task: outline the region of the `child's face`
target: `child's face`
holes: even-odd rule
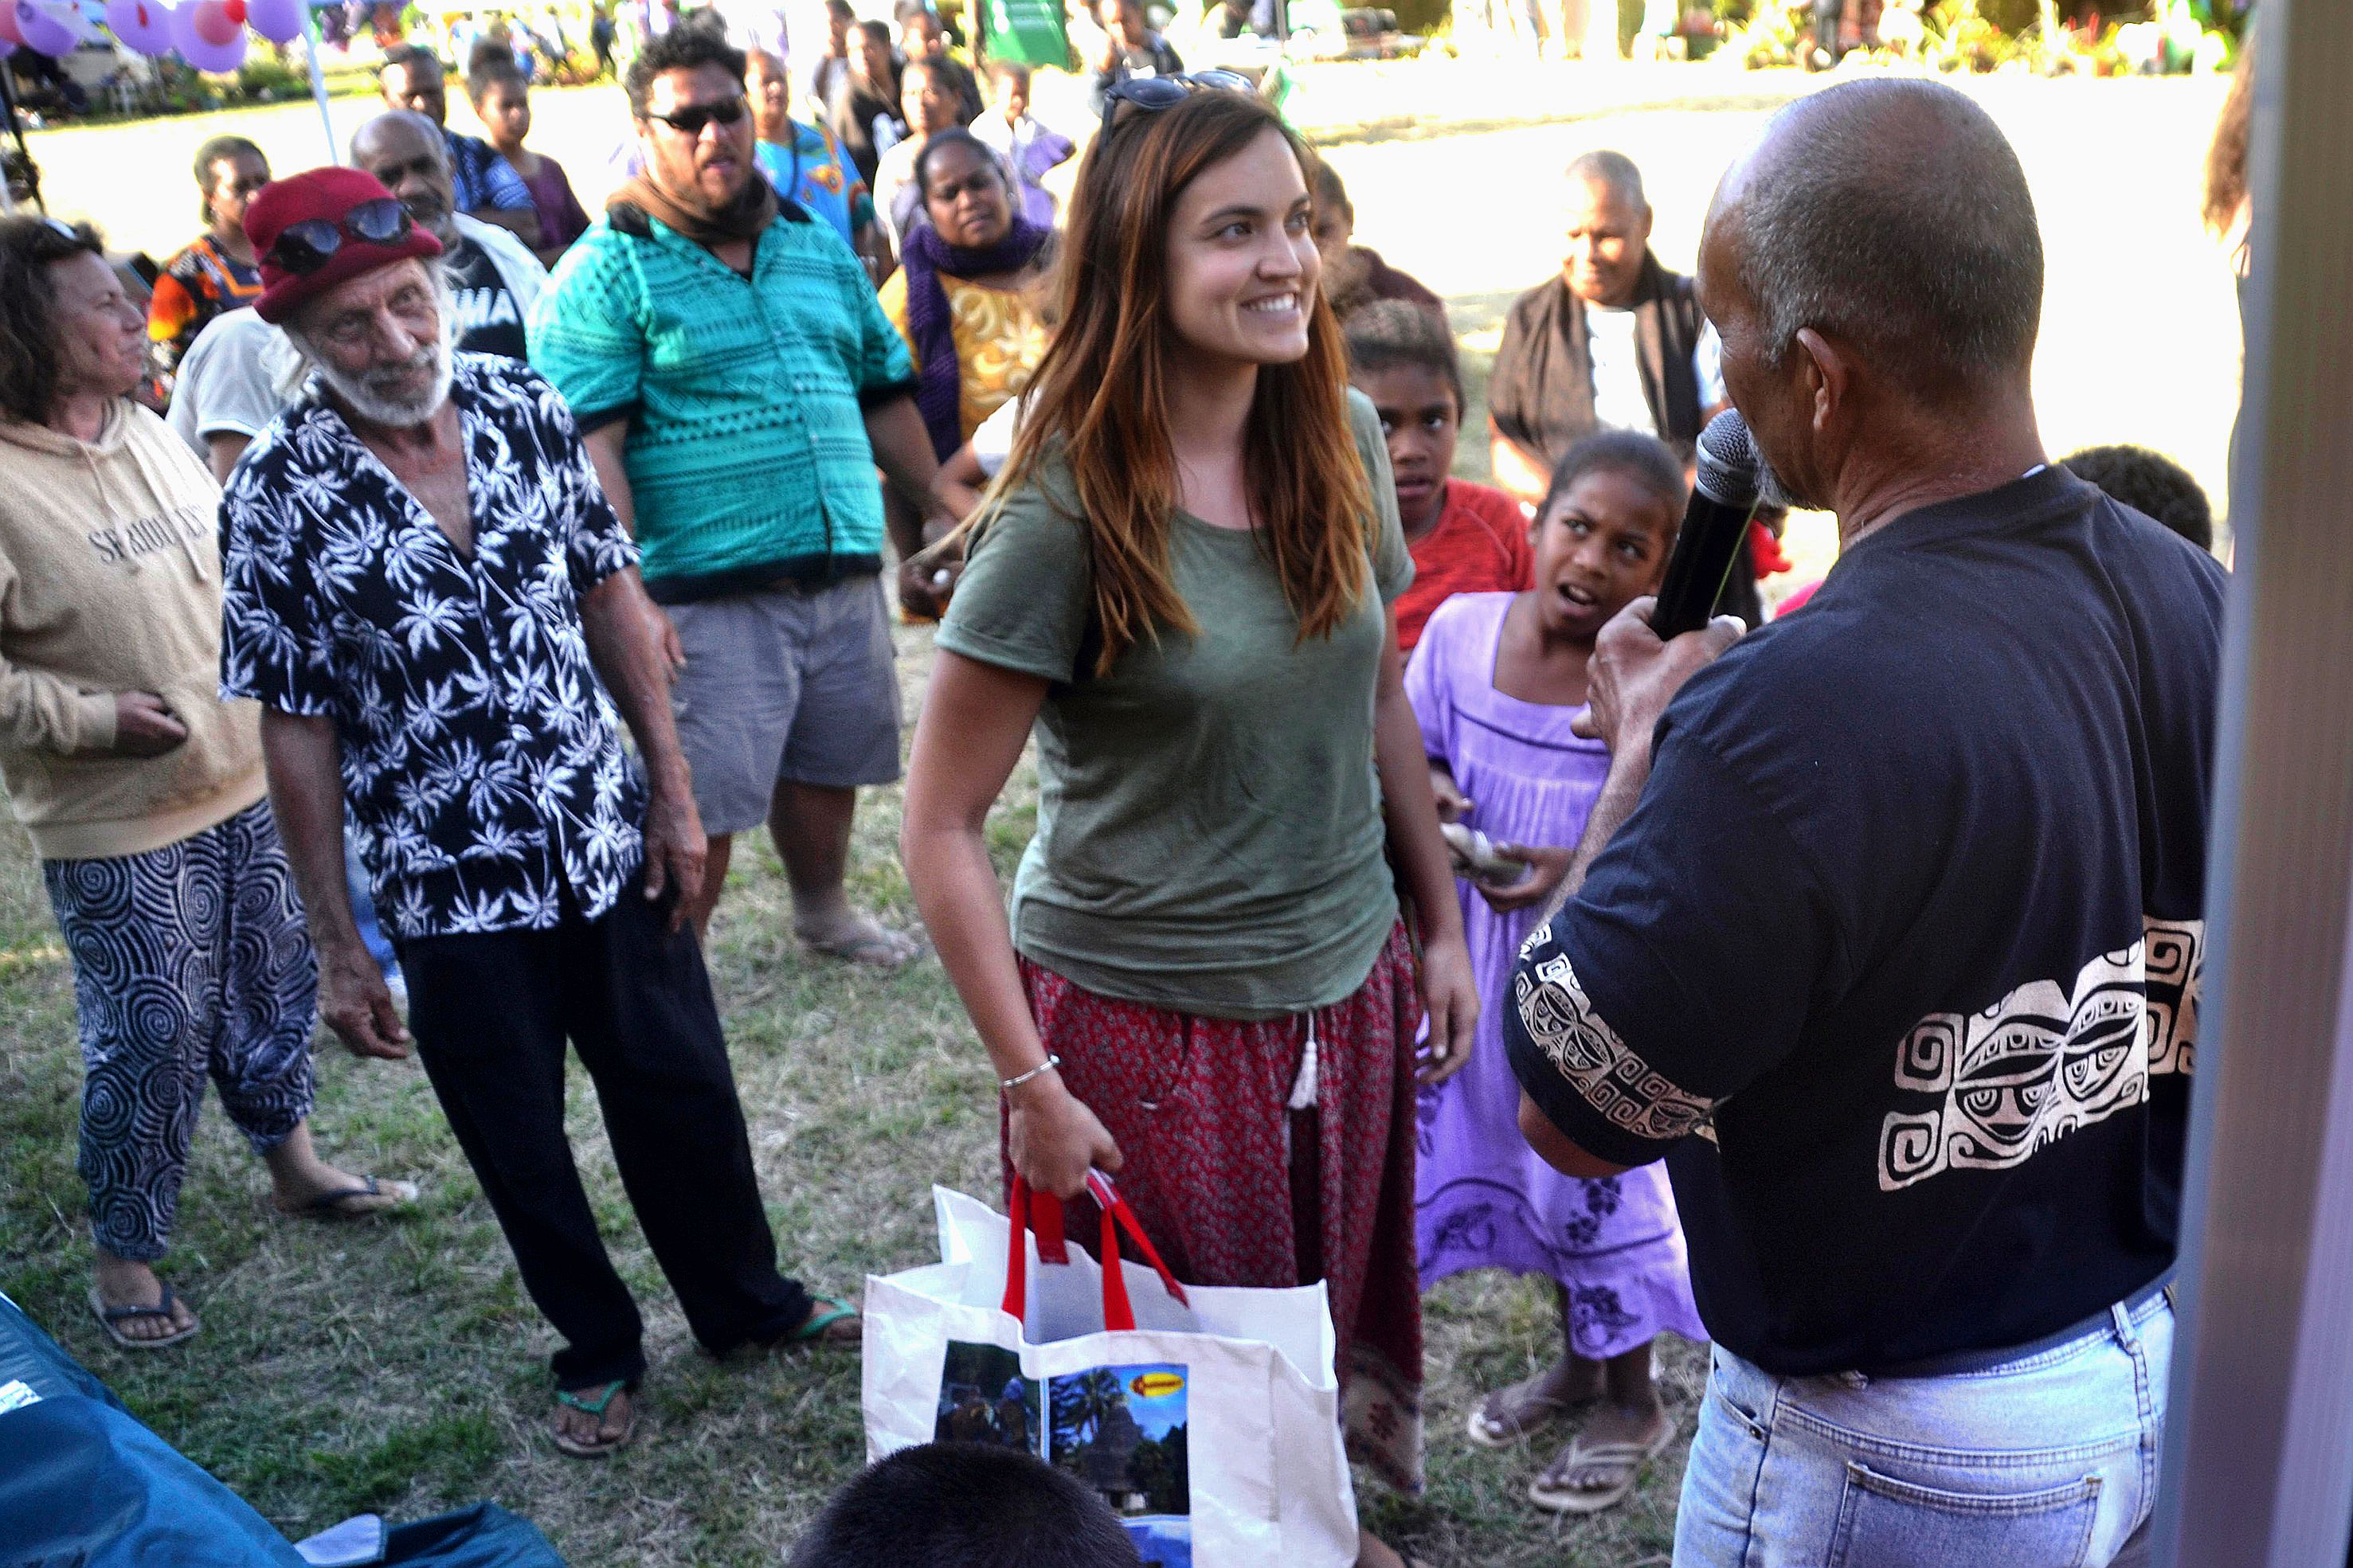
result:
[[[1346,207],[1326,202],[1319,198],[1314,205],[1312,229],[1315,242],[1328,265],[1336,261],[1349,247],[1353,236],[1354,216]]]
[[[1029,112],[1029,90],[1017,78],[1007,75],[995,78],[999,110],[1008,122],[1018,122]]]
[[[1654,589],[1662,572],[1676,521],[1662,500],[1620,473],[1599,469],[1582,476],[1532,528],[1535,589],[1544,628],[1547,634],[1588,642],[1632,599]]]
[[[1377,371],[1357,371],[1353,382],[1374,404],[1381,420],[1393,470],[1399,514],[1409,531],[1429,521],[1442,499],[1443,486],[1451,468],[1459,434],[1460,411],[1451,384],[1439,371],[1424,365],[1398,364]]]
[[[528,136],[532,122],[527,89],[522,84],[501,81],[491,86],[486,92],[478,116],[499,142],[519,145]]]

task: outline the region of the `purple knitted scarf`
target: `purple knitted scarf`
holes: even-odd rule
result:
[[[909,331],[920,364],[916,401],[938,458],[944,460],[964,443],[960,415],[961,389],[960,366],[954,343],[950,307],[939,274],[964,279],[1014,272],[1030,264],[1046,243],[1050,231],[1016,216],[1007,235],[995,246],[973,248],[951,246],[926,222],[920,222],[908,233],[903,256]]]

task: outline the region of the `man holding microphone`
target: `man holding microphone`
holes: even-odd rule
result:
[[[1678,1517],[1677,1568],[2000,1563],[2011,1568],[2144,1561],[2171,1342],[2170,1278],[2196,1023],[2223,574],[2212,560],[2045,461],[2030,396],[2043,254],[2018,159],[1981,109],[1941,85],[1886,80],[1844,84],[1785,109],[1721,183],[1701,246],[1699,297],[1723,338],[1726,387],[1783,489],[1839,516],[1842,559],[1805,612],[1742,638],[1729,621],[1662,645],[1638,604],[1603,634],[1593,665],[1593,722],[1614,759],[1560,909],[1522,950],[1506,1029],[1530,1142],[1558,1168],[1590,1178],[1665,1156],[1689,1239],[1695,1295],[1716,1347]]]

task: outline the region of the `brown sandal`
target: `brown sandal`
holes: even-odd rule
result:
[[[1658,1435],[1649,1442],[1625,1441],[1587,1444],[1581,1435],[1571,1438],[1565,1449],[1529,1484],[1528,1499],[1536,1508],[1554,1514],[1588,1514],[1602,1511],[1620,1502],[1634,1489],[1645,1463],[1672,1444],[1679,1426],[1674,1419],[1662,1413]],[[1571,1486],[1568,1479],[1581,1471],[1614,1472],[1617,1479],[1598,1487]]]

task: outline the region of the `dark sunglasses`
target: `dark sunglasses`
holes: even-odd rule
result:
[[[1115,83],[1105,91],[1101,131],[1105,135],[1113,130],[1121,104],[1133,104],[1141,114],[1168,110],[1200,89],[1256,91],[1249,79],[1238,73],[1220,69],[1205,69],[1194,73],[1134,79]]]
[[[661,122],[690,137],[697,137],[712,121],[732,127],[745,118],[748,109],[745,97],[739,95],[720,102],[689,107],[671,114],[659,114],[649,111],[645,118]]]
[[[406,239],[413,225],[403,204],[390,196],[364,201],[346,211],[339,220],[314,218],[293,223],[280,231],[265,259],[278,269],[295,276],[305,276],[322,269],[338,253],[346,240],[384,247]]]

